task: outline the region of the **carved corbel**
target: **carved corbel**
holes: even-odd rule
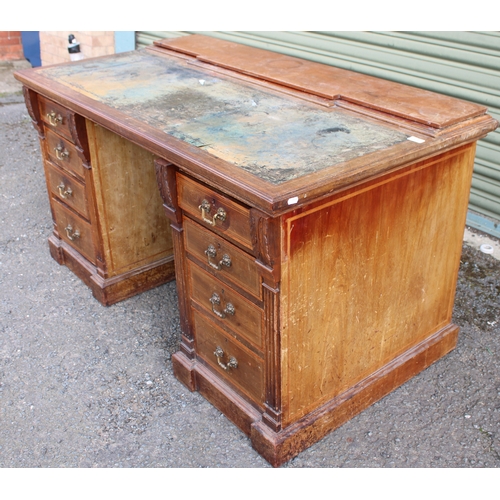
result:
[[[84,167],[88,169],[91,169],[90,154],[88,143],[87,132],[85,122],[85,118],[70,111],[68,111],[66,116],[69,129],[72,138],[77,150],[78,155],[81,160]]]
[[[266,272],[272,279],[273,285],[279,279],[280,263],[279,243],[280,239],[279,222],[279,218],[274,218],[256,209],[251,209],[250,220],[252,235],[252,241],[254,249],[254,253],[257,257],[257,262]]]
[[[39,110],[37,93],[33,91],[25,86],[23,86],[23,94],[27,110],[32,121],[32,123],[39,136],[40,140],[45,139],[43,125],[41,119]]]
[[[162,158],[156,158],[155,163],[156,177],[159,190],[162,199],[165,212],[168,218],[175,224],[181,224],[181,214],[177,204],[176,175],[176,168],[173,164]]]

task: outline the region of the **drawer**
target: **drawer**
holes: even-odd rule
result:
[[[229,382],[233,384],[252,399],[256,403],[262,405],[264,401],[264,376],[263,361],[233,339],[229,337],[213,323],[205,318],[198,312],[194,310],[194,321],[197,355]]]
[[[84,178],[85,174],[85,169],[79,156],[75,146],[69,141],[57,135],[50,130],[46,130],[46,151],[51,161],[63,169]]]
[[[40,116],[43,122],[50,128],[71,141],[73,141],[70,129],[70,116],[73,113],[61,105],[39,95],[39,100]]]
[[[246,207],[209,188],[208,187],[178,173],[177,178],[177,189],[179,206],[201,224],[217,232],[252,251],[253,247],[251,238],[250,219],[250,210]]]
[[[218,322],[233,331],[236,335],[240,336],[258,348],[262,350],[262,333],[263,311],[231,288],[218,280],[195,264],[189,262],[191,289],[191,298],[211,316],[214,322]]]
[[[256,266],[254,258],[238,248],[212,232],[193,222],[190,219],[184,218],[183,224],[185,239],[186,251],[203,262],[212,269],[215,270],[217,275],[230,281],[248,292],[257,298],[261,300],[261,279]]]
[[[52,200],[52,206],[55,220],[60,237],[67,243],[74,248],[93,264],[95,264],[95,252],[92,237],[91,225],[82,218],[68,209],[57,200]]]
[[[46,166],[47,180],[51,193],[80,214],[89,220],[89,215],[85,185],[52,164],[48,161],[46,161]]]

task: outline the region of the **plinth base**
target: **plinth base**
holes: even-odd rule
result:
[[[288,461],[338,427],[416,375],[449,352],[456,346],[459,328],[455,324],[450,324],[399,356],[386,365],[346,391],[279,432],[275,432],[266,425],[262,419],[262,413],[238,394],[208,368],[195,360],[190,360],[181,350],[172,357],[175,376],[192,391],[196,390],[223,413],[249,437],[253,446],[272,466],[277,467]]]
[[[104,278],[99,275],[96,267],[65,242],[53,235],[49,239],[49,246],[51,255],[59,264],[67,267],[87,285],[91,288],[93,296],[103,305],[108,306],[116,303],[175,279],[174,259],[173,255],[169,257],[110,278]]]

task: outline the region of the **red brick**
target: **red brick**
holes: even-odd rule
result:
[[[4,38],[0,38],[0,45],[3,46],[8,46],[13,45],[19,43],[17,40],[12,40],[11,38],[3,37]]]
[[[16,54],[5,54],[5,55],[0,53],[0,61],[17,61],[23,59],[25,59]]]
[[[0,60],[15,60],[24,59],[23,47],[20,43],[14,42],[10,44],[6,44],[2,41],[6,39],[0,39]]]
[[[10,39],[21,40],[21,32],[1,31],[0,32],[0,38],[6,38]]]
[[[12,45],[5,47],[1,50],[5,50],[8,52],[13,52],[11,53],[19,52],[23,52],[23,48],[22,45],[18,44],[14,45]]]

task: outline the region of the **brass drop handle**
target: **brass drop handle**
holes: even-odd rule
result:
[[[222,266],[231,267],[231,259],[229,255],[225,254],[223,255],[222,260],[220,260],[218,264],[211,261],[211,260],[217,257],[217,252],[214,246],[210,244],[204,253],[207,255],[207,260],[209,265],[213,268],[217,270],[221,270]]]
[[[65,199],[73,195],[71,188],[69,187],[66,188],[63,182],[61,182],[61,184],[57,186],[59,193],[60,196]]]
[[[231,357],[230,356],[228,364],[224,364],[221,360],[224,356],[224,352],[222,348],[218,346],[217,346],[215,352],[214,350],[214,355],[216,356],[218,364],[223,370],[227,371],[231,369],[236,369],[238,366],[238,362],[235,357]]]
[[[212,305],[212,310],[218,317],[222,319],[226,318],[227,315],[233,315],[235,314],[235,310],[234,306],[230,303],[227,303],[226,306],[223,311],[220,311],[215,308],[216,304],[217,306],[221,304],[221,300],[219,295],[215,292],[214,292],[209,300]]]
[[[58,160],[65,160],[69,157],[69,153],[62,145],[58,145],[58,146],[54,148],[55,154]]]
[[[62,123],[63,118],[62,117],[60,114],[56,114],[55,110],[50,112],[46,114],[47,117],[49,122],[52,126],[57,126]]]
[[[218,208],[216,213],[211,220],[207,215],[211,210],[211,205],[208,201],[204,199],[199,207],[198,207],[201,212],[202,217],[203,221],[215,227],[217,219],[223,222],[226,220],[227,213],[222,207]]]
[[[72,226],[69,223],[68,226],[65,228],[66,234],[69,240],[74,241],[74,240],[79,238],[80,236],[80,232],[77,230],[73,230]]]

